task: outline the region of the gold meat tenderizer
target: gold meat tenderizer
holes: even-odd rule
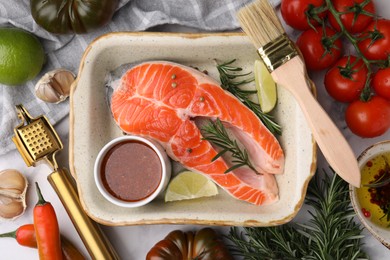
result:
[[[37,162],[44,160],[52,167],[53,171],[48,177],[48,180],[56,192],[73,223],[92,259],[102,259],[107,260],[119,258],[113,247],[98,225],[89,218],[84,211],[81,205],[77,194],[75,182],[68,172],[65,168],[59,168],[55,158],[56,153],[63,149],[62,142],[53,127],[45,116],[42,115],[36,118],[32,118],[25,108],[21,105],[16,106],[19,119],[23,122],[14,129],[15,136],[12,139],[28,167],[35,166]]]

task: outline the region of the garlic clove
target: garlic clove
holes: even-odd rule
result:
[[[13,219],[23,214],[25,210],[25,204],[22,200],[12,199],[8,197],[1,195],[0,196],[0,217],[7,219]]]
[[[63,101],[69,96],[72,83],[75,81],[75,75],[71,71],[63,69],[57,69],[47,73],[36,83],[35,88],[35,93],[38,98],[46,102],[53,103],[58,103]]]
[[[9,196],[18,197],[25,192],[26,186],[27,188],[27,183],[26,179],[22,174],[15,170],[9,169],[11,170],[7,170],[0,172],[0,189],[2,194],[6,194],[5,193],[9,194]]]
[[[26,199],[25,197],[27,189],[28,184],[27,180],[24,175],[16,170],[12,169],[8,169],[0,172],[0,219],[14,219],[22,215],[26,208]]]

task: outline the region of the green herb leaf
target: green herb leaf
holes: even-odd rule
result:
[[[243,166],[247,166],[251,169],[257,174],[259,174],[250,161],[246,150],[240,148],[236,140],[232,140],[229,135],[221,121],[217,118],[215,122],[210,119],[208,124],[202,127],[203,139],[208,141],[218,146],[223,149],[211,160],[214,161],[220,157],[227,152],[231,152],[233,158],[232,163],[235,163],[229,168],[224,172],[227,173],[236,169]]]
[[[246,106],[254,112],[268,129],[269,129],[271,133],[281,135],[281,127],[274,121],[274,117],[262,111],[260,105],[254,102],[250,98],[250,96],[258,92],[255,90],[244,90],[239,87],[253,81],[255,79],[252,77],[241,80],[237,80],[237,78],[241,78],[251,75],[251,72],[247,73],[236,73],[242,71],[242,68],[231,65],[237,60],[233,59],[233,60],[220,64],[217,63],[217,69],[220,75],[221,87],[231,93],[237,98]]]

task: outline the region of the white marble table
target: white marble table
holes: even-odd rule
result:
[[[176,229],[189,230],[198,230],[201,226],[177,225],[150,225],[146,226],[104,227],[103,228],[122,259],[137,260],[144,259],[146,254],[150,248],[172,230]],[[21,157],[17,151],[13,151],[0,157],[0,170],[10,168],[18,170],[27,176],[31,186],[37,180],[40,184],[41,188],[46,200],[52,203],[57,213],[62,233],[77,245],[78,248],[87,256],[87,252],[82,243],[61,203],[50,185],[46,180],[47,175],[51,173],[50,169],[44,165],[34,168],[27,168]],[[311,75],[317,83],[319,101],[328,112],[342,130],[357,156],[367,147],[376,142],[390,139],[390,131],[381,137],[370,139],[362,139],[353,135],[345,126],[343,115],[343,106],[333,101],[326,93],[322,85],[322,74]],[[36,250],[20,246],[12,239],[1,238],[0,241],[0,259],[10,260],[13,259],[38,259],[38,255]],[[16,220],[11,222],[0,223],[0,233],[11,231],[23,224],[32,223],[32,212],[33,206],[36,202],[35,189],[30,188],[27,195],[28,207],[24,215]],[[366,236],[364,240],[364,248],[371,258],[375,260],[390,259],[390,251],[365,231]],[[63,166],[67,167],[68,163],[68,137],[69,119],[66,118],[55,126],[66,148],[58,156],[59,164]],[[375,1],[379,12],[382,16],[389,17],[390,11],[389,5],[381,1]],[[304,221],[308,215],[304,206],[294,221]],[[319,167],[327,167],[321,155],[319,155]],[[213,227],[222,232],[227,232],[230,227]],[[169,26],[162,29],[172,31],[178,30],[176,26]]]

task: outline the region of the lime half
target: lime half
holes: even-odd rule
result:
[[[194,199],[204,197],[208,197],[213,196],[218,194],[218,192],[216,184],[201,174],[190,171],[183,171],[173,178],[168,185],[165,195],[165,202],[183,200]]]
[[[257,92],[260,107],[264,113],[268,113],[275,107],[277,99],[277,93],[276,84],[273,79],[263,62],[259,60],[255,60],[254,69],[255,84]]]

